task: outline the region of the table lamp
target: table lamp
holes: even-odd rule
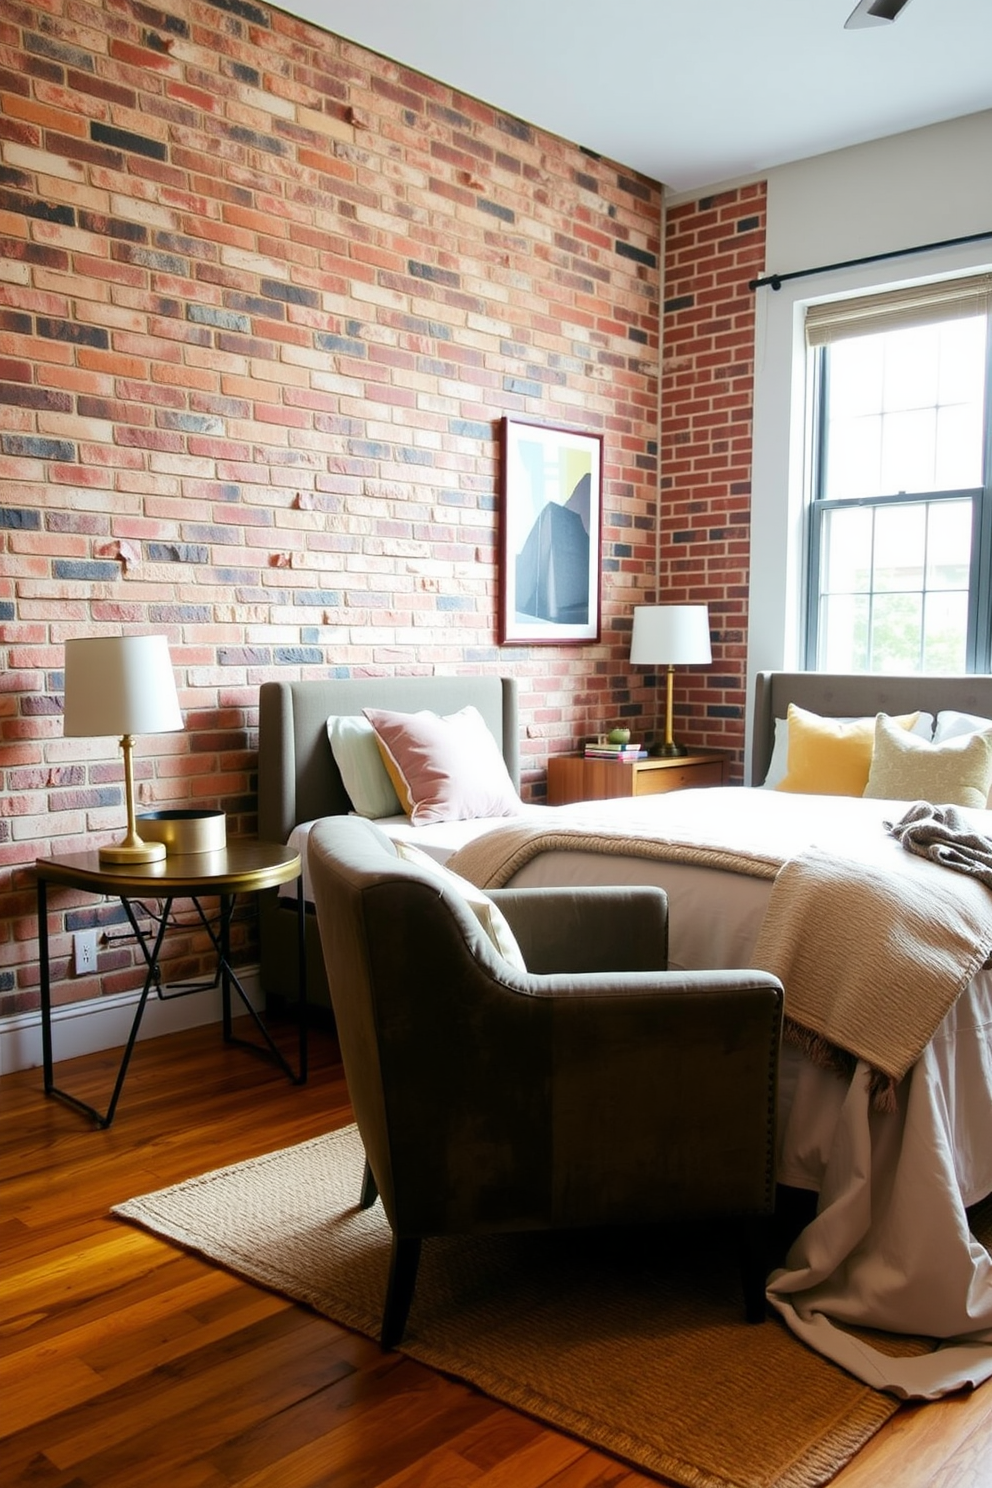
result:
[[[100,864],[143,865],[166,857],[165,843],[144,841],[138,836],[135,819],[132,762],[133,735],[176,731],[184,728],[166,636],[140,635],[76,639],[65,642],[65,688],[63,734],[68,737],[119,735],[123,758],[127,813],[127,833],[120,843],[99,849]]]
[[[632,665],[667,666],[667,695],[664,743],[655,743],[650,752],[654,755],[674,758],[688,753],[686,746],[673,742],[673,667],[678,664],[701,665],[711,663],[711,654],[708,611],[706,604],[691,605],[647,605],[634,607],[630,657]]]

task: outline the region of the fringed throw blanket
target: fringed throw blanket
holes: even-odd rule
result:
[[[754,953],[755,965],[778,976],[785,986],[788,1036],[816,1062],[850,1071],[851,1063],[838,1050],[865,1060],[872,1068],[875,1105],[888,1107],[896,1084],[915,1062],[960,992],[985,962],[992,947],[992,894],[977,881],[962,883],[936,872],[933,864],[907,856],[883,862],[841,858],[814,848],[788,861],[776,879]]]
[[[526,862],[542,853],[565,850],[645,856],[775,879],[751,964],[778,976],[786,989],[786,1036],[817,1062],[849,1073],[859,1057],[873,1067],[875,1104],[886,1107],[898,1082],[919,1056],[960,992],[992,954],[992,892],[976,877],[942,873],[934,860],[901,851],[882,820],[881,803],[837,798],[776,797],[774,792],[694,791],[647,804],[636,817],[626,811],[612,829],[557,813],[558,826],[505,825],[463,847],[448,865],[484,888],[504,886]],[[702,830],[692,834],[686,816],[687,796]],[[804,830],[796,821],[809,809],[813,826]]]

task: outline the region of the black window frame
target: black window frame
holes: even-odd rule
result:
[[[811,496],[807,506],[807,524],[804,635],[805,669],[817,672],[820,646],[820,566],[824,518],[833,510],[867,508],[968,499],[972,501],[972,540],[965,664],[967,674],[992,672],[992,311],[986,313],[986,353],[983,416],[983,486],[936,491],[887,493],[869,497],[827,499],[823,494],[826,472],[826,403],[828,391],[828,344],[810,349],[813,463]]]

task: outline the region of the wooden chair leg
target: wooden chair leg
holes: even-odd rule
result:
[[[367,1209],[374,1204],[378,1196],[378,1188],[370,1167],[366,1159],[364,1169],[359,1204],[360,1208]]]
[[[393,1233],[390,1270],[381,1331],[381,1346],[385,1351],[396,1347],[401,1341],[413,1295],[421,1248],[420,1237],[398,1237]]]
[[[764,1216],[750,1216],[742,1221],[740,1244],[740,1261],[746,1320],[750,1323],[762,1323],[766,1316],[766,1283],[768,1271],[768,1224]]]

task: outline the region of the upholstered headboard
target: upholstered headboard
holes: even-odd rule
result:
[[[752,730],[751,785],[763,783],[772,755],[776,719],[785,719],[789,703],[826,717],[869,717],[880,712],[896,715],[922,710],[935,715],[949,709],[992,719],[992,675],[910,675],[904,676],[802,672],[763,672],[756,675]]]
[[[519,746],[516,680],[490,676],[419,676],[266,682],[260,688],[258,799],[259,837],[284,844],[297,825],[327,815],[346,813],[352,809],[328,740],[327,719],[332,716],[356,716],[367,706],[411,713],[424,709],[447,715],[469,705],[476,707],[499,745],[511,779],[519,789]],[[269,1001],[293,1000],[296,983],[297,947],[293,913],[280,905],[276,890],[259,895],[262,986]],[[316,1007],[330,1009],[323,963],[314,917],[307,916],[307,968],[308,1000]]]
[[[476,707],[499,745],[513,784],[519,788],[519,749],[516,680],[489,676],[432,677],[420,676],[267,682],[260,689],[259,726],[259,835],[267,841],[285,842],[296,825],[326,815],[346,813],[352,808],[332,755],[327,733],[328,717],[359,715],[365,706],[411,713],[425,708],[444,715],[470,705]]]

